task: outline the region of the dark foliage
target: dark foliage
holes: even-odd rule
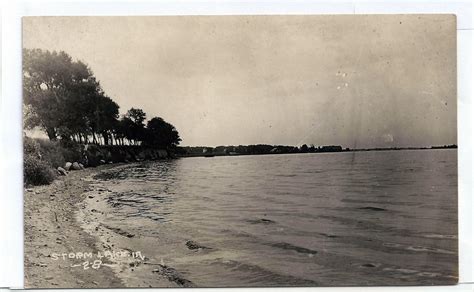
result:
[[[320,146],[316,148],[314,145],[308,147],[305,143],[300,148],[293,146],[273,145],[261,144],[255,145],[224,146],[210,147],[177,147],[176,154],[184,156],[197,156],[209,154],[220,155],[248,155],[271,154],[279,154],[302,153],[334,152],[344,151],[341,146]]]
[[[47,184],[51,183],[54,179],[56,174],[51,164],[44,159],[44,154],[49,154],[48,151],[42,151],[41,145],[32,139],[28,138],[25,138],[23,148],[24,146],[24,161],[23,159],[24,181],[25,185],[40,185]]]
[[[25,127],[30,128],[38,126],[44,129],[51,141],[61,140],[61,145],[66,145],[66,149],[71,149],[71,144],[140,145],[146,140],[147,144],[165,148],[174,148],[181,140],[177,131],[173,126],[159,118],[155,118],[149,121],[150,129],[145,126],[146,115],[144,111],[138,108],[131,108],[123,117],[119,118],[119,105],[105,94],[90,68],[81,61],[75,61],[65,52],[53,52],[36,49],[23,49],[23,68]],[[55,165],[59,163],[60,158],[58,153],[57,157],[51,157]],[[74,152],[62,154],[68,157],[74,156]]]
[[[56,175],[54,171],[49,164],[44,161],[37,158],[31,155],[25,155],[24,160],[24,181],[25,185],[42,185],[51,183],[54,179]]]
[[[162,118],[156,117],[147,122],[147,130],[145,136],[145,143],[148,145],[153,146],[164,149],[169,148],[174,148],[178,145],[181,140],[177,131],[174,126],[166,122]]]

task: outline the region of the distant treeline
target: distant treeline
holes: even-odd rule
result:
[[[450,144],[452,145],[435,146],[432,146],[431,149],[455,149],[459,147],[455,144]]]
[[[178,132],[174,126],[159,117],[154,117],[145,123],[146,115],[144,111],[138,108],[131,108],[123,116],[119,116],[119,106],[112,98],[106,95],[98,81],[89,67],[81,61],[75,61],[65,52],[53,52],[36,49],[23,49],[23,69],[24,125],[26,129],[40,127],[45,131],[51,141],[56,141],[86,144],[119,145],[146,145],[164,149],[175,148],[181,140]]]
[[[344,151],[342,146],[317,146],[311,145],[309,146],[305,144],[300,147],[292,146],[259,144],[255,145],[224,146],[211,147],[197,146],[177,147],[176,155],[185,156],[191,156],[234,155],[248,155],[271,154],[307,153],[328,152],[339,152]]]
[[[438,149],[456,149],[459,147],[455,144],[450,144],[452,145],[435,146],[427,147],[395,147],[375,148],[365,148],[353,149],[350,151],[377,151],[396,150],[419,150]]]
[[[396,147],[356,149],[344,148],[338,145],[320,146],[309,145],[304,144],[300,147],[292,146],[259,144],[255,145],[223,146],[212,147],[200,146],[194,146],[176,147],[176,155],[184,157],[189,156],[214,156],[237,155],[248,155],[271,154],[311,153],[316,153],[357,151],[376,151],[399,150],[418,150],[441,149],[456,149],[457,145],[453,144],[451,145],[424,147]]]

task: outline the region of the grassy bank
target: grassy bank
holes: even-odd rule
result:
[[[143,146],[121,145],[100,145],[90,144],[86,145],[75,143],[66,143],[59,141],[52,141],[44,139],[33,139],[28,137],[24,137],[24,182],[25,186],[29,186],[50,184],[58,175],[66,175],[71,168],[77,170],[86,167],[95,167],[99,165],[113,163],[163,159],[169,158],[169,154],[166,150]]]
[[[23,159],[24,181],[25,186],[36,185],[42,185],[51,183],[58,174],[57,167],[64,167],[67,161],[79,161],[81,158],[81,145],[61,145],[60,142],[55,142],[43,139],[33,139],[25,136],[23,140],[24,155]]]

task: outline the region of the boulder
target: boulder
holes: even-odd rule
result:
[[[137,161],[141,161],[146,160],[146,158],[145,151],[139,151],[138,156],[137,154],[138,158],[137,156]]]
[[[67,171],[63,168],[62,167],[58,167],[57,170],[59,174],[65,176],[67,175]]]
[[[70,162],[66,162],[64,169],[67,171],[69,171],[72,165],[72,163]]]
[[[71,167],[72,170],[81,170],[81,168],[79,164],[80,163],[74,162]]]
[[[107,162],[104,160],[100,160],[100,161],[101,164],[105,164]]]
[[[205,249],[211,249],[211,248],[204,246],[203,246],[196,242],[191,240],[190,240],[185,243],[188,249],[192,250]]]
[[[167,158],[168,156],[168,154],[166,150],[159,149],[157,150],[158,152],[158,157],[161,158]]]
[[[84,168],[85,168],[83,164],[81,163],[79,163],[79,166],[82,171]]]

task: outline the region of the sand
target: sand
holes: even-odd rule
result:
[[[89,227],[91,222],[83,222],[84,214],[81,210],[86,209],[86,199],[90,199],[92,193],[102,191],[94,183],[93,176],[103,170],[114,166],[107,165],[83,170],[70,172],[68,176],[60,177],[50,185],[29,188],[25,189],[24,198],[24,252],[25,288],[105,288],[128,287],[173,287],[186,286],[182,283],[176,283],[165,266],[149,263],[137,267],[137,263],[144,263],[146,259],[126,255],[126,246],[118,247],[105,244],[106,239]],[[117,251],[122,251],[122,255],[112,258],[110,254]],[[100,260],[101,264],[94,264],[95,260]],[[149,279],[147,282],[140,279]],[[124,265],[129,268],[124,270]],[[119,237],[127,237],[119,234]],[[101,255],[109,255],[102,258]]]

